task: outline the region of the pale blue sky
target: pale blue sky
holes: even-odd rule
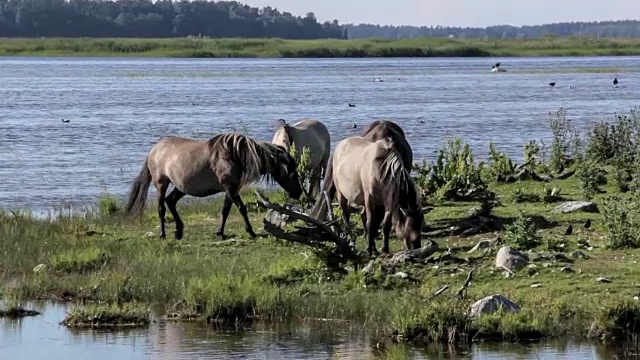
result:
[[[472,26],[484,26],[500,24],[523,25],[533,25],[553,22],[619,20],[640,18],[640,0],[246,0],[242,1],[250,5],[262,7],[271,6],[300,16],[312,10],[321,21],[337,18],[342,23],[375,23],[384,24]]]

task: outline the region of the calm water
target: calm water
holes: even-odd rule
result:
[[[41,311],[42,315],[14,321],[0,319],[0,359],[38,359],[60,360],[67,359],[205,359],[276,359],[280,360],[299,359],[364,359],[383,358],[368,334],[359,326],[334,323],[320,323],[292,326],[258,327],[242,332],[221,332],[205,326],[193,324],[153,323],[148,330],[119,331],[111,332],[84,330],[69,330],[59,324],[68,309],[64,305],[52,303],[30,304],[33,309]],[[426,350],[408,350],[408,359],[484,359],[488,360],[509,359],[600,359],[625,358],[610,349],[590,344],[554,343],[549,344],[515,345],[474,345],[468,349],[449,350],[445,347]]]
[[[276,118],[284,118],[290,121],[310,117],[322,120],[330,128],[333,143],[362,130],[351,128],[352,123],[363,125],[374,119],[387,118],[397,121],[405,129],[417,158],[430,158],[446,139],[461,135],[477,152],[477,157],[486,157],[488,140],[493,140],[501,149],[517,159],[521,157],[523,144],[531,139],[548,139],[547,113],[564,106],[579,125],[640,105],[640,61],[631,57],[610,58],[574,58],[508,59],[501,61],[509,73],[496,74],[488,72],[495,59],[410,59],[252,60],[0,58],[0,152],[0,207],[39,210],[88,204],[103,192],[124,196],[152,143],[165,135],[180,135],[205,139],[217,133],[235,130],[244,131],[262,140],[271,140]],[[617,74],[574,72],[578,69],[617,68]],[[618,75],[621,83],[617,89],[612,86],[613,75]],[[372,82],[373,77],[381,77],[385,82]],[[558,82],[554,89],[546,84],[552,81]],[[348,102],[358,104],[355,108],[347,107]]]

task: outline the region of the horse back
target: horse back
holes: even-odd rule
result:
[[[393,122],[384,120],[385,121],[375,121],[369,124],[363,132],[363,137],[371,141],[375,141],[390,137],[394,142],[397,150],[402,158],[405,167],[409,169],[413,166],[413,155],[411,147],[405,137],[405,134],[401,127]]]

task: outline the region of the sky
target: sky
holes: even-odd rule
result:
[[[430,25],[482,27],[502,24],[517,25],[534,25],[559,22],[621,20],[640,18],[640,0],[244,0],[239,1],[258,7],[271,6],[300,16],[313,11],[319,21],[338,19],[342,23],[372,23],[376,24],[430,26]]]

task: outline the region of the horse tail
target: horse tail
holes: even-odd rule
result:
[[[131,188],[127,204],[126,211],[127,215],[140,215],[144,207],[148,194],[148,192],[152,178],[148,165],[148,160],[145,161],[138,175],[133,182]]]
[[[333,160],[332,162],[333,155],[331,155],[328,161],[324,176],[324,181],[321,194],[316,201],[310,212],[310,216],[318,220],[323,221],[327,218],[328,207],[323,194],[326,191],[329,202],[331,202],[335,196],[336,192],[336,188],[334,184],[333,177]]]

